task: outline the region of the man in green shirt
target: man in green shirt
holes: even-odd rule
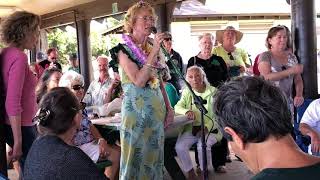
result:
[[[250,170],[256,174],[252,179],[255,180],[296,180],[306,178],[310,180],[320,179],[320,158],[303,153],[295,143],[291,135],[293,127],[291,121],[291,114],[285,97],[279,88],[260,78],[256,77],[242,77],[229,82],[221,87],[219,89],[215,95],[214,112],[219,125],[224,135],[227,139],[233,150],[247,165]]]

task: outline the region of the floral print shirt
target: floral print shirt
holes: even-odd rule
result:
[[[94,139],[92,134],[90,130],[90,127],[92,123],[89,118],[86,111],[84,109],[82,116],[83,117],[81,121],[80,128],[76,133],[73,139],[73,141],[74,145],[79,146],[93,141]]]

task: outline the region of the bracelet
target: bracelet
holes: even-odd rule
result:
[[[150,69],[156,69],[156,66],[152,65],[148,63],[143,65],[147,67]]]
[[[98,141],[98,143],[96,144],[100,145],[102,141],[106,141],[105,140],[104,138],[99,138]]]

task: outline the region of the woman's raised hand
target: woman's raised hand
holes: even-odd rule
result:
[[[301,74],[303,71],[303,65],[301,64],[297,64],[293,66],[290,68],[292,74]]]
[[[165,35],[164,33],[156,33],[154,37],[153,48],[154,53],[158,53],[160,49],[162,43],[164,39]]]

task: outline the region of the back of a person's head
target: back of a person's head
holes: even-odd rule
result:
[[[79,102],[72,92],[68,88],[62,87],[55,87],[51,91],[44,95],[40,102],[39,106],[39,110],[36,115],[34,119],[38,124],[38,129],[41,134],[52,133],[57,135],[65,133],[68,130],[75,125],[74,118],[79,111],[80,110],[80,106]]]
[[[40,22],[41,22],[40,16],[37,15],[26,11],[16,11],[7,17],[1,20],[0,36],[2,40],[2,42],[7,43],[5,44],[15,43],[20,45],[24,40],[27,36],[30,36],[29,32],[36,32],[38,27],[40,26]]]
[[[257,143],[265,141],[268,137],[272,136],[278,138],[283,137],[292,131],[291,114],[285,97],[281,90],[270,83],[258,77],[240,77],[221,86],[215,95],[214,112],[216,114],[218,123],[221,128],[230,127],[238,134],[241,136],[244,142]],[[226,135],[228,140],[232,140],[230,136]]]

